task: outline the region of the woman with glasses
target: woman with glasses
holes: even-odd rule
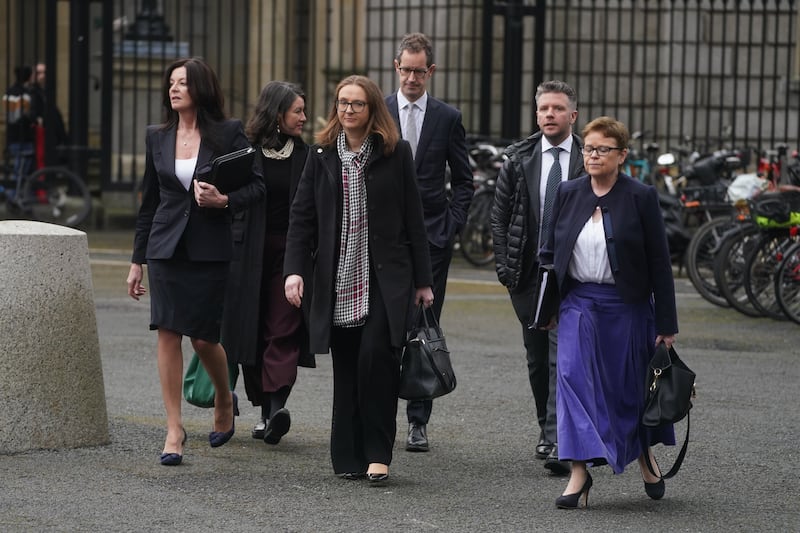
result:
[[[409,143],[401,140],[377,84],[362,76],[350,76],[339,82],[326,126],[316,136],[317,144],[312,147],[291,208],[284,266],[286,299],[296,307],[308,306],[310,348],[313,353],[332,353],[334,388],[331,443],[331,455],[334,472],[347,480],[366,478],[372,483],[386,482],[395,438],[401,349],[412,307],[420,302],[429,307],[433,300],[431,267],[421,205]],[[309,257],[314,259],[310,274],[306,274],[305,265]]]
[[[639,423],[644,404],[647,366],[659,342],[671,346],[678,330],[671,262],[656,189],[620,172],[628,150],[629,134],[625,125],[609,117],[600,117],[588,123],[582,132],[584,167],[589,175],[559,184],[553,209],[551,230],[540,252],[542,264],[554,263],[562,301],[558,317],[559,337],[557,363],[557,427],[560,459],[573,461],[568,485],[556,502],[559,508],[577,508],[582,496],[586,505],[593,480],[586,467],[608,464],[617,475],[632,461],[638,461],[648,497],[659,500],[665,493],[664,480],[648,471],[644,454],[652,454],[650,446],[657,443],[675,445],[672,425],[647,431]]]

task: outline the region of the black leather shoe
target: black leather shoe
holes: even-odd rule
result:
[[[426,425],[422,424],[410,423],[409,428],[406,447],[406,451],[417,452],[425,452],[429,451],[429,445],[426,432]]]
[[[535,457],[542,460],[546,459],[551,452],[554,444],[548,442],[543,435],[540,437],[535,449]]]
[[[289,431],[291,424],[291,420],[289,412],[285,407],[275,412],[269,420],[266,427],[263,439],[265,443],[273,445],[278,444],[283,436]]]
[[[256,423],[251,433],[252,438],[262,440],[264,438],[268,420],[263,418],[257,423]]]
[[[547,457],[544,464],[544,468],[550,470],[552,475],[560,476],[564,476],[569,474],[571,470],[571,467],[568,461],[559,460],[557,443],[553,443],[551,452]]]
[[[372,485],[380,485],[388,481],[389,477],[389,473],[367,473],[367,478],[368,482]]]
[[[357,480],[365,478],[367,474],[364,472],[349,472],[341,474],[340,475],[341,478],[347,480]]]

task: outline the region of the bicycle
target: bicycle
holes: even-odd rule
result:
[[[17,166],[6,164],[0,183],[0,205],[5,204],[5,211],[3,218],[21,218],[71,227],[76,227],[86,220],[91,210],[91,201],[89,189],[79,176],[67,168],[60,166],[45,166],[23,176],[18,180],[12,169],[26,167],[16,160]],[[34,155],[25,155],[17,157],[28,157],[32,159]]]

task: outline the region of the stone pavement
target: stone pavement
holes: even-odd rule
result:
[[[292,412],[292,431],[275,447],[249,437],[259,411],[243,400],[235,437],[222,448],[212,449],[206,444],[212,412],[184,404],[184,418],[189,437],[183,466],[167,468],[157,464],[165,432],[155,360],[155,334],[147,329],[148,301],[135,302],[124,294],[132,232],[89,232],[93,278],[111,442],[106,446],[0,455],[0,531],[289,531],[293,532],[404,531],[711,531],[800,531],[800,490],[795,469],[800,425],[797,396],[800,325],[745,317],[734,311],[715,307],[698,297],[685,277],[677,279],[680,328],[677,351],[698,375],[689,454],[677,477],[667,481],[667,494],[661,502],[647,499],[636,465],[615,477],[607,467],[594,468],[589,510],[558,511],[553,504],[567,480],[550,476],[533,456],[536,432],[519,325],[506,295],[490,269],[473,268],[456,259],[442,321],[460,384],[453,394],[435,401],[429,429],[431,452],[414,455],[403,450],[405,401],[398,408],[398,437],[389,485],[379,488],[333,476],[328,453],[331,400],[331,359],[320,354],[317,369],[302,369],[287,408]],[[662,465],[669,464],[676,450],[656,449]],[[238,394],[245,398],[240,379]],[[686,423],[677,428],[680,438]]]

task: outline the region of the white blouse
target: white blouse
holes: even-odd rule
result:
[[[175,159],[175,174],[187,191],[189,190],[196,166],[197,157],[187,159]]]
[[[590,217],[579,234],[574,247],[569,268],[569,273],[571,277],[580,282],[615,284],[606,248],[606,238],[602,218],[595,221]]]

